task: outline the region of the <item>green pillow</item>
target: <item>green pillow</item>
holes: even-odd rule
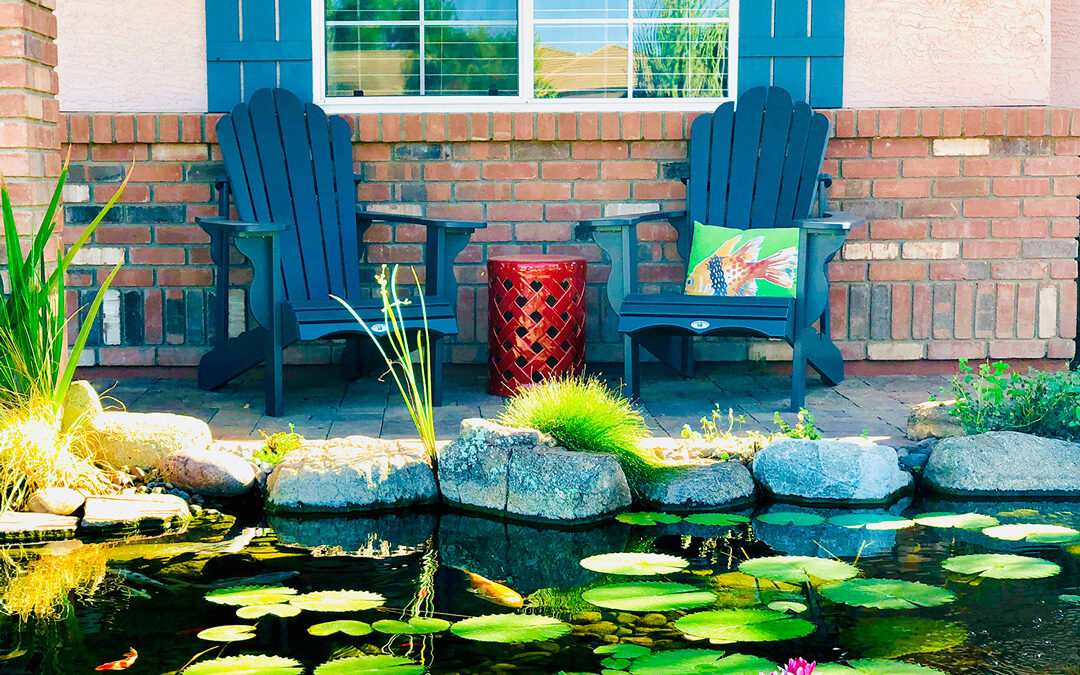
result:
[[[695,222],[685,290],[687,295],[710,295],[756,297],[795,297],[799,252],[799,228],[765,228],[743,230],[706,225]]]

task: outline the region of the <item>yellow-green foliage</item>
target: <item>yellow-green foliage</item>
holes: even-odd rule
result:
[[[787,424],[778,413],[774,413],[774,422],[777,426],[777,431],[771,434],[765,434],[755,431],[749,431],[740,436],[734,432],[736,425],[740,426],[746,422],[742,415],[736,416],[730,407],[725,415],[717,405],[709,417],[700,418],[700,431],[695,431],[688,425],[684,425],[681,435],[687,445],[696,450],[707,448],[713,449],[713,459],[734,460],[749,463],[756,452],[772,441],[781,438],[798,438],[816,440],[822,437],[814,425],[813,415],[804,409],[799,409],[795,426]]]
[[[64,555],[43,555],[33,556],[27,561],[19,561],[5,552],[0,559],[0,568],[3,574],[0,589],[0,611],[8,615],[18,616],[24,622],[31,618],[44,619],[55,619],[64,617],[71,608],[71,594],[93,595],[105,578],[108,555],[107,544],[88,544]]]
[[[260,429],[265,444],[253,454],[256,460],[276,465],[281,461],[286,454],[300,446],[306,440],[303,436],[295,432],[295,426],[290,423],[288,432],[280,432],[268,435]]]

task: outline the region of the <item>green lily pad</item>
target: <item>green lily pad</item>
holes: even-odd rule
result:
[[[297,594],[296,589],[280,586],[260,585],[262,586],[240,586],[211,591],[205,595],[205,599],[214,603],[235,606],[269,605],[286,603]]]
[[[613,657],[609,657],[601,661],[601,666],[621,672],[625,668],[631,664],[630,660]]]
[[[831,663],[819,663],[814,671],[814,675],[947,675],[941,671],[924,666],[897,661],[873,659],[864,659],[850,662],[846,665]]]
[[[237,618],[248,620],[256,619],[264,616],[271,615],[284,618],[295,616],[301,612],[301,608],[288,604],[272,604],[268,605],[253,605],[238,607],[236,611]]]
[[[184,675],[298,675],[303,674],[304,669],[299,661],[282,657],[262,655],[242,655],[216,658],[192,664],[183,670]]]
[[[1018,541],[1022,540],[1032,543],[1065,543],[1080,538],[1080,532],[1072,528],[1047,524],[1008,524],[989,527],[982,530],[983,534],[998,539],[1010,541]]]
[[[700,612],[684,616],[675,622],[675,627],[688,635],[720,642],[749,642],[782,640],[802,637],[815,631],[815,625],[805,620],[791,617],[783,613],[762,609],[738,609]]]
[[[683,520],[680,516],[671,514],[652,512],[621,513],[615,517],[617,521],[633,525],[644,526],[653,526],[659,524],[672,524],[680,522]]]
[[[745,561],[739,565],[739,571],[755,577],[791,583],[807,583],[813,580],[826,581],[839,581],[851,578],[858,574],[858,568],[842,561],[804,556],[778,556],[766,558],[758,558]]]
[[[999,525],[998,519],[988,515],[973,513],[930,512],[917,515],[913,518],[918,525],[936,528],[952,528],[974,530]]]
[[[372,633],[372,627],[368,624],[364,622],[355,620],[336,620],[312,625],[307,629],[308,633],[314,636],[326,636],[341,633],[351,636],[362,636]]]
[[[704,526],[714,526],[725,527],[750,522],[748,517],[736,514],[718,513],[701,513],[687,516],[683,519],[688,523]]]
[[[539,615],[497,614],[475,617],[458,621],[451,626],[451,632],[458,636],[466,639],[484,642],[513,643],[556,639],[570,632],[570,626],[556,619]]]
[[[775,511],[757,516],[758,521],[768,524],[782,525],[805,526],[819,525],[827,521],[824,517],[815,513],[788,511]]]
[[[955,647],[966,641],[969,632],[963,627],[953,622],[917,617],[892,616],[886,617],[860,617],[849,627],[840,631],[840,642],[844,648],[867,659],[895,659],[909,654],[937,652]]]
[[[952,557],[947,559],[941,563],[942,567],[955,573],[999,579],[1032,579],[1056,576],[1062,569],[1056,564],[1040,558],[1005,554],[974,554]]]
[[[1059,596],[1059,600],[1063,602],[1072,604],[1076,604],[1080,605],[1080,595],[1063,594]]]
[[[886,514],[845,514],[828,518],[830,524],[852,529],[883,530],[898,530],[913,527],[916,523],[912,520],[900,518]]]
[[[197,637],[204,640],[215,642],[234,642],[247,640],[255,637],[255,625],[222,625],[205,629],[197,633]]]
[[[423,617],[411,617],[407,622],[395,620],[381,620],[373,622],[371,627],[378,632],[397,635],[416,635],[431,634],[441,632],[450,627],[450,622],[443,619]]]
[[[714,593],[686,584],[666,582],[639,582],[635,583],[617,584],[589,589],[582,594],[583,599],[592,604],[600,607],[631,612],[659,612],[700,607],[710,603],[717,597]]]
[[[581,566],[589,570],[600,573],[636,576],[648,576],[673,573],[681,571],[689,565],[688,561],[680,557],[662,554],[646,553],[610,553],[589,557],[580,561]]]
[[[768,609],[778,612],[787,612],[802,613],[808,610],[807,604],[797,601],[780,600],[771,602],[767,606]]]
[[[630,669],[631,675],[685,675],[689,673],[698,673],[702,675],[744,675],[748,673],[773,672],[776,667],[774,663],[760,657],[738,654],[725,655],[723,651],[704,649],[681,649],[653,653],[635,660]]]
[[[363,655],[335,659],[322,664],[315,669],[313,675],[423,675],[426,671],[426,667],[405,657],[388,655]]]
[[[385,598],[380,594],[364,591],[340,590],[336,591],[317,591],[296,596],[288,602],[293,605],[303,610],[323,612],[346,612],[363,610],[378,607],[385,603]]]
[[[616,658],[629,659],[635,659],[646,655],[652,653],[652,650],[644,646],[628,643],[621,643],[619,644],[608,644],[602,645],[594,649],[593,652],[600,655],[609,655]]]
[[[955,600],[955,594],[950,591],[923,583],[897,580],[877,579],[852,579],[835,584],[824,586],[820,589],[822,595],[833,602],[877,609],[911,609],[919,607],[931,607],[949,603]]]

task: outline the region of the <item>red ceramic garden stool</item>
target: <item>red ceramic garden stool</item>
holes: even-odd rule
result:
[[[580,258],[554,255],[514,255],[491,257],[487,264],[489,279],[489,392],[494,395],[511,396],[521,387],[565,374],[579,374],[584,370],[585,342],[585,303],[586,261]]]

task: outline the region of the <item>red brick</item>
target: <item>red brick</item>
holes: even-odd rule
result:
[[[986,343],[977,341],[951,342],[936,341],[927,346],[927,358],[931,360],[942,360],[955,361],[961,358],[976,359],[983,359],[986,355]]]
[[[178,116],[174,115],[162,115],[158,117],[159,137],[159,141],[165,143],[175,143],[180,141],[180,120]]]
[[[1077,259],[1077,241],[1070,239],[1045,239],[1041,240],[1030,240],[1022,242],[1021,257],[1025,259]]]
[[[1013,197],[1045,196],[1050,194],[1050,178],[1031,178],[1019,177],[1007,178],[1003,177],[993,179],[993,192],[994,196]]]
[[[600,122],[600,136],[602,140],[617,140],[621,138],[620,121],[620,114],[615,112],[606,112],[601,115]]]
[[[902,166],[902,176],[907,177],[952,177],[960,175],[960,160],[956,158],[926,158],[924,159],[904,159]]]
[[[1036,261],[998,261],[991,264],[991,277],[995,279],[1023,280],[1047,278],[1048,268],[1047,263]]]
[[[132,167],[130,181],[134,183],[139,183],[178,182],[183,180],[183,165],[174,163],[170,164],[156,164],[145,162],[138,162]]]
[[[990,195],[990,180],[986,178],[959,178],[951,179],[943,178],[933,182],[933,193],[935,197],[984,197]]]
[[[1008,217],[1016,217],[1020,215],[1020,199],[993,198],[991,199],[968,199],[963,202],[963,216],[971,218],[987,217],[991,218]]]
[[[130,184],[125,187],[124,191],[119,197],[118,202],[123,203],[131,203],[146,202],[150,201],[150,187],[144,184]],[[96,203],[103,204],[109,201],[117,191],[120,186],[116,184],[103,184],[93,186],[93,198]]]
[[[968,259],[1007,258],[1014,258],[1019,254],[1020,248],[1019,242],[1015,241],[965,241],[963,244],[963,258]]]
[[[989,273],[987,263],[977,262],[949,261],[951,262],[934,262],[930,264],[929,276],[932,281],[962,281],[986,279]]]
[[[868,160],[846,160],[842,162],[842,174],[844,178],[896,178],[899,174],[899,161],[892,159],[870,159]]]
[[[998,108],[994,108],[986,110],[986,135],[991,137],[1004,136],[1006,132],[1006,117],[1005,110]]]
[[[210,188],[209,184],[189,183],[180,184],[160,184],[154,186],[154,198],[156,202],[171,203],[177,203],[206,202],[210,201]]]
[[[1021,174],[1021,160],[1017,158],[989,158],[969,157],[964,159],[963,166],[963,175],[968,176],[1017,176]]]
[[[911,320],[912,304],[911,286],[906,284],[893,284],[891,291],[891,339],[902,340],[909,339],[911,334]]]
[[[353,156],[355,161],[360,162],[382,162],[389,161],[392,156],[392,146],[389,144],[371,143],[364,143],[353,146]]]
[[[640,201],[647,201],[686,200],[686,186],[678,181],[665,181],[663,182],[639,182],[633,184],[633,199]],[[681,204],[678,208],[682,208]]]
[[[1039,219],[1011,219],[993,220],[991,226],[991,236],[1009,238],[1042,238],[1048,236],[1049,225],[1047,220]]]
[[[873,137],[878,135],[878,116],[876,110],[856,110],[856,119],[857,135],[861,137]]]
[[[404,244],[396,243],[391,245],[381,244],[376,244],[368,247],[369,260],[375,262],[405,264],[423,262],[423,246],[418,244]]]
[[[1070,197],[1033,197],[1023,199],[1023,216],[1028,217],[1075,217],[1080,214],[1080,200]]]
[[[571,158],[577,160],[591,159],[600,160],[627,159],[629,150],[627,142],[578,142],[571,145]]]
[[[134,265],[180,265],[186,262],[185,247],[163,247],[151,248],[135,247],[128,250],[129,262]]]
[[[148,158],[149,154],[147,146],[135,144],[116,144],[112,145],[101,145],[92,147],[91,154],[93,160],[103,162],[118,162],[129,163],[133,161],[144,161]]]
[[[537,130],[536,139],[540,141],[553,141],[557,139],[557,118],[556,113],[538,113],[536,122]]]
[[[511,184],[502,182],[478,181],[480,182],[466,182],[455,185],[453,189],[454,199],[461,201],[509,201],[512,197]]]
[[[888,179],[880,178],[873,181],[872,195],[877,198],[926,198],[930,196],[930,182],[925,179]],[[938,181],[934,186],[937,190]]]
[[[439,181],[471,181],[480,179],[480,165],[473,163],[449,162],[429,162],[424,165],[424,180]]]
[[[1032,283],[1022,283],[1017,285],[1016,338],[1035,338],[1037,292],[1036,285]]]
[[[1046,342],[1039,340],[1000,340],[989,343],[989,358],[994,359],[1041,359],[1046,357]]]
[[[629,161],[611,161],[601,162],[600,167],[601,178],[607,180],[644,180],[655,179],[658,174],[658,168],[656,162],[627,160]]]
[[[599,140],[599,115],[596,113],[578,113],[578,138],[585,141],[590,141]]]
[[[927,238],[928,225],[927,221],[911,220],[881,220],[871,222],[869,226],[870,238],[877,239],[921,240]]]
[[[600,204],[561,203],[563,204],[549,204],[544,207],[544,220],[551,222],[567,222],[600,217],[602,208]],[[642,235],[641,225],[638,228],[638,238],[642,241],[649,241],[650,239]]]
[[[955,287],[953,334],[957,339],[971,339],[974,323],[974,307],[975,285],[971,283],[957,283]]]
[[[1031,108],[1027,110],[1027,135],[1032,136],[1043,136],[1046,130],[1047,114],[1046,109],[1040,108]]]
[[[1052,194],[1056,196],[1065,196],[1076,197],[1080,192],[1080,178],[1076,177],[1058,177],[1053,180]]]
[[[574,199],[586,201],[592,200],[607,201],[624,201],[630,199],[630,183],[623,181],[617,182],[579,182],[574,184]]]
[[[927,264],[922,262],[873,261],[869,265],[869,280],[874,281],[918,281],[927,279]]]
[[[515,238],[519,241],[563,242],[570,239],[571,225],[564,223],[542,222],[544,223],[519,223],[514,226]]]
[[[867,278],[867,263],[863,262],[840,262],[834,261],[828,265],[828,274],[830,281],[837,282],[854,282],[865,281]]]
[[[678,112],[668,112],[663,114],[664,118],[664,139],[676,140],[685,138],[684,123],[685,122],[683,114]]]
[[[834,139],[828,143],[826,157],[831,158],[865,158],[869,157],[869,143],[867,139]]]
[[[144,342],[147,344],[160,344],[163,338],[162,319],[162,300],[160,290],[148,289],[144,295]]]
[[[898,111],[894,109],[881,109],[877,111],[878,113],[878,135],[884,137],[896,136],[898,132]]]
[[[599,176],[599,164],[591,161],[572,162],[545,162],[540,165],[541,177],[545,180],[596,180]]]
[[[647,112],[643,113],[642,130],[642,137],[645,139],[658,140],[663,138],[663,120],[660,112]]]
[[[987,237],[987,222],[983,220],[947,220],[934,222],[931,226],[931,238],[936,239],[978,239]]]
[[[543,204],[489,204],[487,208],[487,218],[491,221],[507,221],[511,222],[534,221],[543,220]]]
[[[643,138],[642,123],[642,113],[631,112],[621,113],[621,134],[620,138],[623,140],[637,140]]]
[[[685,142],[659,141],[642,141],[629,144],[631,159],[672,159],[681,160],[687,158],[687,150]]]
[[[486,113],[473,113],[469,115],[469,140],[476,141],[482,141],[490,138],[490,116]]]
[[[995,314],[995,335],[999,338],[1005,338],[1012,337],[1015,325],[1015,304],[1016,284],[998,284]]]
[[[959,216],[959,202],[954,200],[929,199],[907,201],[903,204],[902,213],[905,219],[954,218]]]
[[[512,240],[512,226],[507,222],[489,222],[485,228],[476,230],[473,234],[471,240],[474,244],[478,242],[504,242]],[[491,214],[491,207],[488,207],[488,213]]]
[[[1066,338],[1072,338],[1076,337],[1077,296],[1077,285],[1074,283],[1064,283],[1059,286],[1060,291],[1059,296],[1059,306],[1058,310],[1059,318],[1059,337]]]
[[[429,204],[425,211],[425,215],[432,218],[453,220],[470,221],[482,221],[484,209],[483,204],[473,203],[462,203],[460,204]]]
[[[1024,164],[1024,174],[1030,176],[1074,176],[1080,172],[1080,157],[1026,157]]]
[[[979,136],[984,135],[985,124],[984,123],[984,111],[981,109],[968,109],[963,111],[962,132],[962,136]]]
[[[184,268],[178,269],[167,268],[157,270],[157,286],[210,286],[213,280],[213,275],[211,269]]]
[[[872,156],[876,158],[903,157],[924,158],[930,153],[930,145],[928,140],[924,138],[878,138],[873,140],[871,151]]]
[[[146,244],[151,242],[150,227],[125,227],[102,225],[95,230],[93,237],[96,244]]]
[[[534,117],[533,113],[515,113],[513,121],[514,131],[514,140],[532,140],[535,138]]]
[[[157,244],[174,244],[209,243],[210,237],[200,228],[196,226],[158,226],[154,228],[155,239]]]
[[[1077,262],[1074,260],[1051,260],[1050,275],[1052,279],[1075,279],[1077,276]]]
[[[513,192],[514,199],[522,201],[554,201],[571,199],[571,184],[564,182],[537,182],[535,183],[520,183],[515,185]]]
[[[963,115],[962,110],[953,108],[951,109],[946,109],[942,111],[942,119],[941,134],[946,137],[953,137],[961,135],[963,124]]]
[[[1062,219],[1056,218],[1051,221],[1051,236],[1056,237],[1061,237],[1074,238],[1080,235],[1080,225],[1075,218],[1068,218]]]
[[[98,347],[98,364],[104,366],[151,366],[155,364],[155,349],[151,347],[139,347],[126,346],[122,347]]]
[[[915,339],[925,339],[930,337],[930,331],[932,315],[932,286],[927,284],[918,284],[913,287],[912,314],[912,324],[911,337]]]
[[[153,269],[143,269],[121,268],[116,274],[112,283],[112,287],[150,287],[154,285],[153,274]],[[99,269],[96,273],[97,283],[102,284],[111,272],[109,269]]]
[[[538,165],[534,162],[499,162],[485,164],[482,173],[482,177],[486,180],[535,180],[538,176]]]

